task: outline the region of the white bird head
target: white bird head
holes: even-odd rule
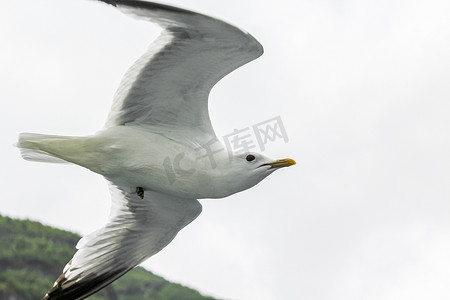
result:
[[[273,173],[274,171],[284,167],[295,165],[297,163],[292,159],[281,159],[277,160],[271,159],[261,154],[251,152],[253,153],[237,154],[233,155],[226,168],[221,168],[220,178],[219,179],[222,187],[226,186],[227,188],[221,191],[223,194],[218,197],[224,197],[250,188],[257,184],[269,175]]]

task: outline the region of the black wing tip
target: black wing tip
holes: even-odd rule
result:
[[[115,2],[117,1],[103,0],[99,0],[97,1],[103,2],[107,4],[108,4],[112,5],[116,7],[117,6]]]
[[[188,10],[168,5],[154,2],[151,2],[139,0],[96,0],[98,1],[115,6],[116,7],[119,5],[127,6],[137,8],[141,8],[155,10],[161,10],[187,14],[196,14],[195,12]]]
[[[57,280],[54,287],[46,294],[42,300],[58,300],[79,299],[83,299],[91,295],[105,287],[132,269],[133,268],[123,268],[115,270],[96,276],[89,276],[78,281],[77,282],[77,277],[69,280],[65,277],[65,273],[61,274]]]

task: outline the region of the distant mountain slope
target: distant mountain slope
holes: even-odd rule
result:
[[[52,286],[55,280],[60,274],[64,266],[75,252],[74,246],[81,237],[73,233],[42,225],[38,222],[26,220],[18,220],[0,216],[0,300],[34,300],[41,299]],[[145,299],[158,300],[214,300],[213,298],[202,296],[198,291],[167,281],[138,266],[134,269],[105,289],[86,299],[95,300],[141,300]]]

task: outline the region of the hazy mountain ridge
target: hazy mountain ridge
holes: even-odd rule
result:
[[[21,220],[0,216],[0,299],[11,300],[32,300],[41,299],[53,284],[55,280],[60,274],[63,267],[76,251],[75,246],[80,237],[76,234],[47,226],[35,221]],[[214,298],[203,296],[197,291],[168,281],[138,266],[134,269],[105,289],[88,298],[92,300],[136,300],[140,299],[163,300],[213,300]]]

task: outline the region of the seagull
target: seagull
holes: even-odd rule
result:
[[[77,252],[67,264],[53,286],[43,298],[47,300],[67,299],[83,299],[103,288],[145,260],[159,252],[173,240],[179,231],[191,222],[200,214],[202,207],[197,199],[212,198],[222,198],[250,188],[278,169],[294,165],[295,161],[291,159],[274,160],[257,153],[230,153],[223,148],[213,129],[208,112],[208,97],[211,89],[219,80],[237,68],[261,56],[263,52],[261,44],[248,33],[223,21],[184,9],[152,2],[136,0],[97,0],[115,7],[121,11],[136,18],[156,23],[163,29],[160,36],[153,42],[148,50],[126,73],[117,91],[104,128],[92,135],[79,137],[21,133],[17,145],[24,159],[34,161],[77,164],[101,175],[108,181],[112,200],[111,212],[107,224],[102,228],[82,238],[76,246]]]

